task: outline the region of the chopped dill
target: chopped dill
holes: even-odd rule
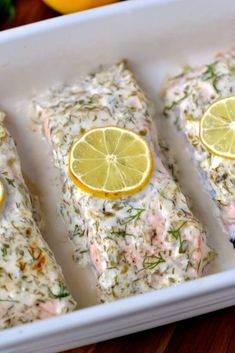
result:
[[[86,98],[88,99],[85,101],[80,101],[81,106],[80,104],[79,110],[91,110],[97,107],[97,102],[96,104],[97,96],[98,95],[93,95]]]
[[[219,91],[217,87],[217,81],[219,77],[216,72],[215,69],[215,63],[213,64],[209,64],[206,66],[206,70],[203,75],[203,79],[207,81],[207,80],[211,80],[212,82],[213,88],[215,89],[216,93],[219,93]]]
[[[168,106],[165,106],[164,111],[167,111],[172,109],[182,101],[189,96],[187,95],[189,94],[185,94],[184,96],[177,100],[172,102],[172,104]]]
[[[10,186],[15,187],[14,180],[9,178],[5,177],[5,179],[9,185],[12,185]]]
[[[69,293],[67,289],[62,282],[59,282],[59,289],[58,293],[53,293],[51,289],[48,286],[48,293],[51,298],[56,299],[61,299],[69,296]]]
[[[149,256],[145,257],[144,262],[143,260],[143,265],[144,269],[153,269],[162,263],[166,262],[165,261],[165,260],[162,256],[160,252],[158,256]]]
[[[3,244],[3,247],[1,249],[2,255],[4,258],[7,254],[7,250],[9,247],[9,245],[7,244]]]
[[[125,221],[120,224],[126,224],[134,220],[137,221],[139,220],[142,214],[145,210],[145,208],[136,208],[131,206],[127,211],[130,215]]]
[[[84,236],[85,232],[85,230],[81,230],[80,225],[79,227],[76,223],[75,228],[72,234],[71,233],[71,238],[75,238],[73,237],[78,236],[80,237]]]
[[[185,250],[185,245],[186,241],[184,240],[182,240],[181,236],[181,232],[180,232],[182,228],[186,225],[187,221],[186,221],[182,223],[181,226],[176,229],[173,228],[175,227],[173,227],[168,230],[168,234],[172,235],[178,242],[179,240],[179,253],[185,253],[186,249]]]
[[[130,236],[134,236],[134,235],[129,233],[125,230],[127,230],[127,226],[126,224],[124,229],[118,229],[117,231],[113,230],[112,230],[111,234],[114,235],[123,237]]]

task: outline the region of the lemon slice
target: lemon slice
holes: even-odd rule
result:
[[[69,169],[70,175],[77,186],[83,190],[92,194],[98,197],[113,199],[133,194],[141,190],[148,182],[151,176],[153,169],[153,159],[151,151],[147,142],[138,134],[130,130],[113,126],[107,126],[92,129],[88,131],[72,145],[69,157]]]
[[[231,96],[217,101],[211,105],[209,107],[206,111],[201,119],[200,124],[200,138],[203,144],[211,153],[216,155],[222,157],[230,159],[235,159],[235,97]]]
[[[3,184],[1,180],[0,181],[0,209],[3,205],[5,200],[5,189]]]

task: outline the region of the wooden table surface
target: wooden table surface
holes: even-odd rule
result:
[[[88,346],[67,351],[66,353],[235,353],[235,306],[224,310],[183,321],[158,328],[135,334]],[[52,17],[58,16],[58,14],[44,5],[40,0],[19,0],[15,2],[16,4],[16,16],[13,20],[0,24],[0,30],[22,25]]]

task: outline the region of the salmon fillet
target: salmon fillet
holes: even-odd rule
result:
[[[28,190],[23,179],[21,169],[20,162],[13,139],[3,124],[4,114],[0,112],[0,179],[4,186],[6,193],[5,202],[1,209],[0,222],[0,329],[7,328],[15,325],[49,317],[70,311],[74,309],[76,304],[72,298],[65,284],[61,270],[48,246],[42,237],[32,214],[33,211]]]
[[[51,147],[54,165],[60,170],[61,180],[62,196],[60,211],[68,230],[69,237],[74,245],[74,258],[79,264],[92,263],[96,273],[102,301],[108,301],[180,283],[201,276],[204,266],[211,258],[212,252],[208,247],[204,230],[189,209],[184,196],[161,162],[156,141],[155,128],[149,112],[147,99],[124,62],[115,65],[88,76],[76,84],[52,89],[35,104],[35,118],[42,122],[44,133]],[[154,154],[154,172],[149,183],[141,192],[129,197],[113,201],[96,198],[80,190],[68,176],[68,156],[72,142],[88,130],[103,125],[115,125],[136,131],[148,141]]]
[[[164,102],[164,115],[182,132],[187,143],[188,149],[199,172],[204,185],[210,197],[214,202],[218,209],[221,222],[231,241],[235,247],[235,161],[216,156],[210,153],[202,144],[199,138],[199,121],[208,106],[218,99],[230,96],[235,94],[235,53],[230,53],[226,54],[219,54],[213,63],[194,69],[189,69],[183,72],[178,77],[170,79],[165,88],[163,96]]]

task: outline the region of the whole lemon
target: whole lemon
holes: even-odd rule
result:
[[[100,6],[117,2],[119,0],[43,0],[45,3],[55,10],[61,13],[66,14],[75,12],[83,10]]]

